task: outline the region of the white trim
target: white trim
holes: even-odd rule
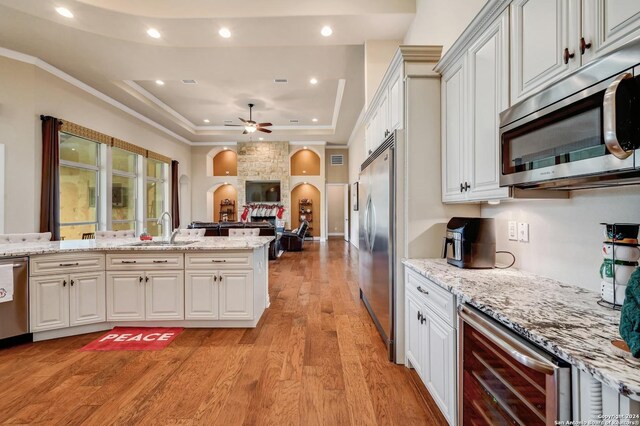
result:
[[[344,233],[337,233],[333,232],[335,233],[329,233],[328,236],[331,237],[340,237],[344,238]]]
[[[195,128],[195,124],[183,116],[156,97],[138,84],[131,80],[124,80],[124,83],[156,105],[180,121],[185,125],[191,129]]]
[[[344,145],[326,145],[326,149],[329,150],[348,150],[349,148],[348,146]],[[331,153],[330,155],[332,155]]]
[[[59,69],[36,57],[4,48],[0,47],[0,56],[26,63],[32,64],[45,71],[86,92],[116,108],[163,132],[175,139],[188,145],[192,145],[192,142],[125,105]]]
[[[338,84],[337,92],[334,106],[334,110],[331,127],[335,130],[337,123],[339,114],[341,107],[341,105],[343,98],[346,81],[345,79],[339,79]]]
[[[5,211],[5,181],[6,177],[5,156],[5,145],[0,143],[0,233],[4,233]]]
[[[289,141],[289,145],[292,146],[325,146],[327,145],[326,141]]]

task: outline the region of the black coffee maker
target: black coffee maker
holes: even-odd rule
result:
[[[447,263],[462,268],[473,268],[477,269],[486,268],[492,268],[495,266],[496,250],[496,237],[494,219],[486,218],[476,218],[454,217],[447,223],[447,233],[443,245],[443,258],[447,258]]]

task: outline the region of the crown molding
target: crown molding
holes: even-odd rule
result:
[[[36,57],[8,49],[0,47],[0,56],[26,63],[33,65],[51,74],[97,98],[135,118],[161,131],[177,141],[184,143],[192,146],[192,142],[127,106],[114,99],[70,75],[46,62]]]
[[[292,146],[325,146],[327,145],[326,141],[289,141],[289,145]]]

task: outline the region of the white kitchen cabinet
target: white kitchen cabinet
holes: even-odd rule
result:
[[[69,326],[76,326],[101,322],[105,321],[106,316],[105,297],[105,272],[94,272],[92,273],[72,274],[69,278]]]
[[[253,319],[253,271],[243,270],[233,271],[219,271],[219,319]]]
[[[107,320],[112,321],[141,320],[145,320],[145,292],[144,273],[133,271],[118,271],[116,272],[107,272],[107,281],[106,292]]]
[[[56,329],[101,322],[105,321],[105,285],[104,272],[55,275],[39,277],[32,277],[30,281],[30,289],[31,331],[35,332]]]
[[[185,319],[218,320],[218,271],[185,271],[185,272]]]
[[[407,361],[407,366],[415,369],[430,394],[451,425],[456,423],[456,380],[457,362],[455,321],[451,318],[450,307],[455,305],[455,299],[453,295],[443,290],[427,279],[410,271],[405,271],[405,280],[407,287],[405,305],[406,318],[405,341]]]
[[[31,330],[33,332],[69,327],[69,298],[67,288],[69,278],[68,275],[50,275],[52,276],[39,277],[30,279],[30,308]]]
[[[468,76],[468,102],[463,103],[471,109],[465,116],[469,127],[465,147],[465,175],[464,180],[470,187],[464,192],[469,201],[508,198],[510,188],[500,186],[500,166],[499,113],[509,107],[509,30],[509,14],[506,10],[478,39],[469,49],[467,56]]]
[[[389,84],[388,97],[388,119],[389,121],[388,126],[390,132],[403,127],[403,85],[402,76],[399,69],[398,69],[392,78]]]
[[[183,271],[154,271],[145,273],[146,293],[146,320],[161,320],[184,319],[184,276]]]
[[[442,105],[442,192],[443,202],[449,202],[462,201],[466,199],[464,180],[465,120],[464,95],[465,75],[464,60],[460,60],[452,69],[450,73],[443,76],[441,84],[442,95],[441,99]]]
[[[514,0],[511,5],[511,102],[515,103],[575,70],[580,66],[580,54],[576,55],[576,49],[579,41],[580,25],[580,0]]]
[[[179,320],[184,319],[184,282],[183,271],[161,271],[111,271],[107,273],[107,320],[114,321],[161,320]]]
[[[640,34],[640,1],[636,0],[583,0],[582,15],[582,36],[578,46],[579,51],[583,52],[582,63],[584,64],[605,54],[623,45]]]

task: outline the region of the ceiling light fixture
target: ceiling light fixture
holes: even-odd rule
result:
[[[253,133],[258,129],[253,125],[248,125],[244,127],[245,131],[249,133]]]
[[[259,140],[262,141],[265,139],[263,137],[259,137]]]
[[[325,37],[328,37],[332,35],[333,31],[331,27],[329,26],[324,26],[321,30],[321,35]]]
[[[68,9],[64,7],[56,7],[55,9],[57,13],[64,17],[69,18],[73,18],[74,16],[72,12]]]
[[[156,29],[154,28],[150,28],[147,30],[147,34],[151,37],[157,39],[159,39],[161,36],[160,32]]]
[[[227,28],[221,28],[218,33],[219,33],[220,36],[224,38],[229,38],[231,37],[231,33],[229,29]]]
[[[206,123],[210,123],[210,120],[208,119],[204,119],[203,122]]]
[[[160,80],[156,80],[155,83],[160,86],[161,86],[165,85],[164,81]]]
[[[319,82],[318,81],[316,78],[311,78],[310,80],[310,84],[315,85]]]
[[[223,150],[228,150],[228,148],[227,147],[223,147]]]
[[[318,122],[318,119],[316,118],[312,118],[312,122]]]
[[[308,149],[307,146],[303,146],[303,150],[304,148],[305,150]]]

